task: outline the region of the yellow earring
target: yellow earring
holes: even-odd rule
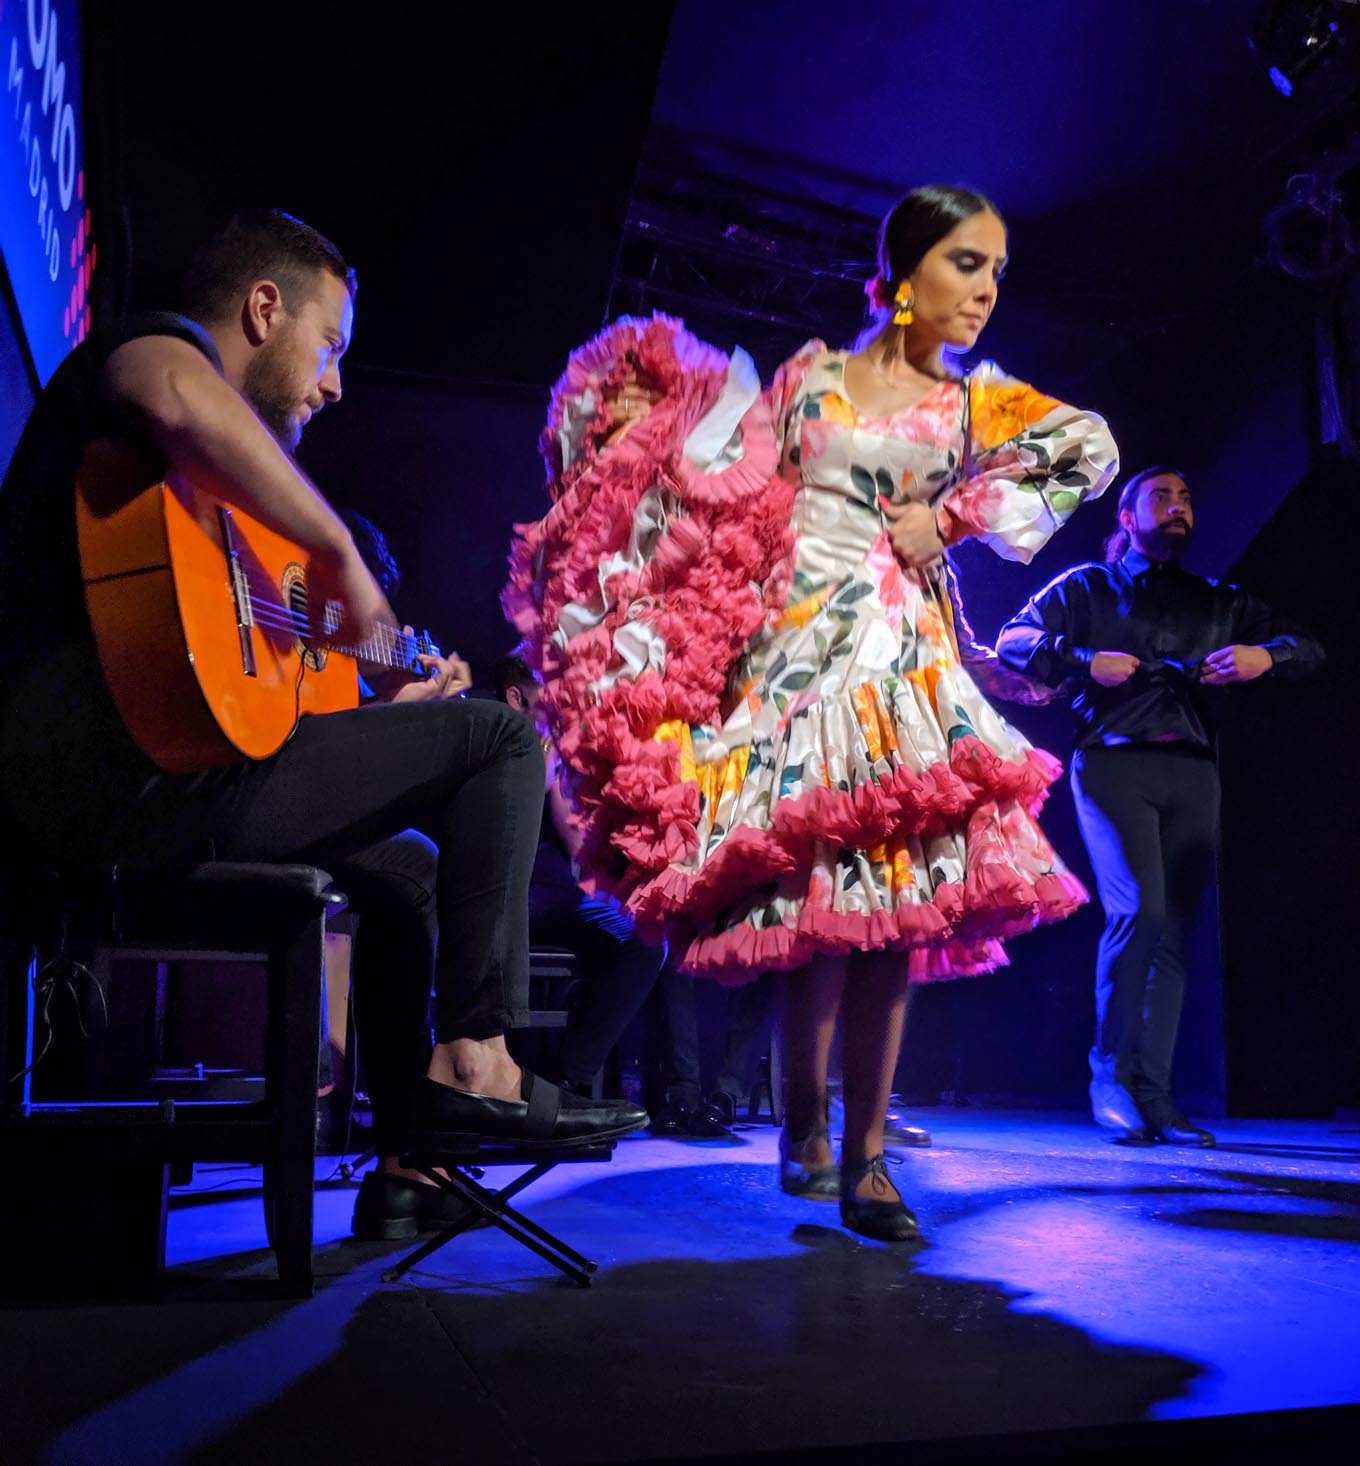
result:
[[[900,326],[910,326],[914,320],[914,290],[909,280],[903,280],[899,285],[894,297],[895,309],[893,317],[893,323]]]

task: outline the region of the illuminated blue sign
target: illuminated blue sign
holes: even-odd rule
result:
[[[0,0],[0,244],[30,352],[44,384],[65,354],[90,331],[89,283],[98,258],[91,235],[92,220],[85,195],[82,125],[79,0]]]

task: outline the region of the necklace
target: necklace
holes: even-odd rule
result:
[[[917,384],[903,381],[895,378],[885,371],[875,356],[865,351],[864,356],[874,373],[884,382],[897,391],[908,390]],[[922,372],[931,381],[938,382],[948,379],[948,374],[944,373],[936,376]]]

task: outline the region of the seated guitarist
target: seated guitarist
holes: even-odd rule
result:
[[[543,759],[532,726],[516,711],[490,701],[413,697],[303,719],[274,756],[196,773],[167,775],[142,752],[125,729],[104,681],[81,585],[73,488],[87,446],[111,437],[148,455],[147,484],[177,476],[215,494],[296,544],[306,560],[312,610],[331,600],[343,608],[334,641],[354,645],[394,618],[342,522],[291,455],[310,417],[341,397],[340,361],[353,333],[355,276],[334,246],[312,228],[278,211],[237,215],[201,249],[191,269],[184,315],[152,314],[92,336],[69,356],[40,397],[0,489],[0,807],[25,856],[74,873],[125,871],[169,877],[204,859],[319,863],[366,913],[356,953],[355,1006],[368,1059],[381,1178],[368,1188],[370,1231],[391,1236],[440,1221],[443,1195],[398,1165],[408,1133],[460,1132],[554,1144],[619,1135],[647,1123],[644,1111],[619,1102],[588,1102],[519,1070],[506,1049],[505,1032],[523,1021],[527,998],[527,895],[542,805]],[[431,1051],[426,1005],[433,980],[436,1017]],[[436,851],[411,825],[438,835]]]

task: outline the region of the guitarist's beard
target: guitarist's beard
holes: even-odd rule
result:
[[[246,367],[242,388],[243,394],[267,428],[285,450],[291,454],[298,448],[303,426],[298,419],[299,409],[306,406],[307,387],[300,382],[289,361],[290,332],[286,331],[265,343],[251,358]]]

